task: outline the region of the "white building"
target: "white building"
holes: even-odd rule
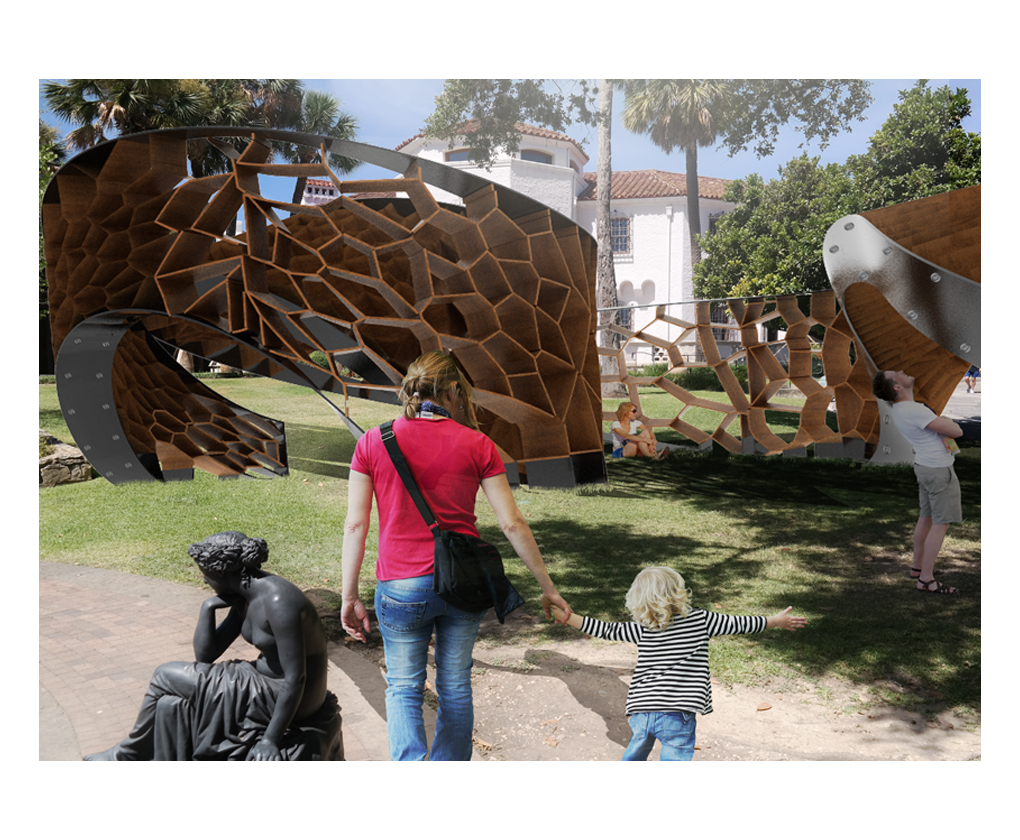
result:
[[[624,324],[635,330],[644,328],[654,317],[653,305],[694,301],[686,201],[686,175],[652,170],[614,172],[612,178],[612,234],[620,306],[640,306],[623,312]],[[596,236],[596,173],[584,171],[591,160],[578,143],[563,134],[519,123],[522,136],[519,150],[513,157],[501,153],[488,171],[468,159],[466,143],[453,144],[418,134],[396,147],[399,151],[471,171],[544,203]],[[701,230],[707,232],[716,219],[736,205],[721,200],[728,182],[717,178],[699,177]],[[658,359],[659,352],[649,344],[628,344],[628,364],[643,365]],[[335,188],[329,183],[309,178],[303,203],[319,204],[333,199],[324,190]],[[694,321],[694,305],[669,307],[668,314],[686,321]],[[680,335],[679,327],[659,325],[652,332],[672,342]],[[438,189],[432,189],[438,200],[453,204],[462,203],[458,197]],[[681,348],[684,355],[693,360],[696,352],[692,336]],[[471,122],[464,126],[470,132]]]
[[[654,317],[654,305],[694,301],[690,239],[687,221],[687,175],[653,170],[612,172],[611,217],[614,263],[620,306],[640,306],[622,312],[622,324],[634,330],[642,330]],[[734,204],[721,199],[729,181],[699,176],[701,230],[708,233],[717,218],[733,209]],[[577,223],[596,235],[597,196],[594,173],[586,173],[591,188],[579,196],[573,217]],[[665,359],[665,354],[650,345],[628,345],[628,365],[642,365]],[[695,307],[691,302],[681,306],[671,306],[665,311],[671,316],[690,322],[695,321]],[[680,327],[658,325],[652,332],[670,341],[680,337]],[[696,342],[690,337],[681,346],[684,357],[694,360]]]

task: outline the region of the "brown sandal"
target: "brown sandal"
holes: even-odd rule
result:
[[[939,581],[936,581],[934,578],[928,581],[923,581],[918,578],[918,582],[923,588],[914,587],[920,592],[929,594],[952,595],[956,595],[960,594],[960,590],[956,587],[949,586]],[[936,585],[934,589],[930,588],[932,584]]]

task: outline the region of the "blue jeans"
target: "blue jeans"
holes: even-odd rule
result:
[[[376,582],[375,607],[384,646],[387,670],[386,711],[390,754],[393,761],[422,761],[428,753],[422,709],[429,641],[435,631],[436,690],[439,698],[436,729],[429,761],[468,761],[472,754],[473,710],[471,676],[473,645],[484,613],[467,613],[446,604],[434,591],[431,574],[414,578]]]
[[[653,712],[632,714],[629,718],[629,723],[632,730],[632,737],[623,756],[622,761],[643,761],[647,759],[657,739],[662,743],[660,761],[690,761],[693,757],[695,741],[696,718],[694,712],[679,712]]]

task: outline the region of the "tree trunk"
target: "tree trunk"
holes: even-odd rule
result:
[[[611,80],[600,80],[599,103],[601,118],[598,129],[597,192],[597,261],[596,290],[597,308],[604,309],[618,306],[617,288],[611,236],[610,208],[611,204],[611,131],[613,90]],[[602,384],[602,394],[603,398],[626,397],[626,388],[620,383],[609,383]],[[598,333],[601,347],[619,349],[621,342],[618,334],[605,330]],[[615,358],[602,356],[600,360],[600,367],[603,375],[619,376],[619,369]],[[619,311],[599,312],[599,326],[619,322]]]
[[[701,251],[696,237],[701,234],[700,217],[700,205],[697,158],[697,143],[691,142],[685,152],[686,160],[687,208],[692,267],[701,261]]]
[[[176,355],[176,362],[188,372],[193,373],[194,371],[194,362],[192,354],[179,348]]]
[[[701,251],[697,239],[701,232],[700,219],[700,192],[698,178],[697,155],[697,143],[692,141],[685,150],[686,168],[687,203],[687,216],[692,274],[694,267],[701,261]],[[695,329],[695,361],[701,361],[705,359],[703,347],[699,331]]]

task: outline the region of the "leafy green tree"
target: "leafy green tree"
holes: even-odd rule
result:
[[[697,296],[704,299],[798,293],[828,289],[830,285],[824,268],[821,245],[828,227],[840,217],[858,211],[860,201],[857,188],[843,166],[836,164],[821,166],[817,157],[809,157],[805,154],[780,169],[779,178],[765,182],[758,173],[731,184],[724,196],[725,200],[737,203],[737,207],[718,221],[715,234],[701,238],[707,256],[694,268],[694,289]]]
[[[912,89],[902,91],[892,114],[870,140],[867,154],[850,158],[847,166],[861,186],[868,209],[895,204],[979,184],[981,179],[981,134],[965,131],[962,120],[971,114],[971,101],[965,89],[950,90],[948,85],[933,91],[925,80],[919,80]]]
[[[585,80],[579,80],[568,92],[548,90],[549,79],[447,79],[434,111],[426,120],[422,130],[426,136],[451,141],[461,136],[464,123],[469,120],[478,120],[477,127],[467,137],[469,158],[489,169],[502,148],[512,155],[518,151],[521,134],[516,128],[517,123],[537,125],[562,133],[571,122],[580,122],[593,127],[599,120],[598,87]]]
[[[965,90],[950,91],[946,86],[933,92],[922,79],[912,90],[902,91],[891,115],[870,139],[867,154],[851,157],[845,165],[820,166],[818,159],[801,156],[780,169],[779,178],[766,182],[757,174],[732,184],[724,197],[739,204],[736,209],[719,220],[714,234],[700,238],[707,255],[694,270],[695,294],[707,299],[820,291],[831,288],[824,267],[822,248],[826,231],[841,217],[980,183],[980,135],[963,130],[962,121],[970,112],[970,102]]]
[[[872,100],[867,81],[853,79],[656,79],[652,80],[628,80],[625,84],[627,103],[624,112],[624,125],[628,130],[648,134],[655,145],[668,153],[678,149],[686,153],[687,207],[692,263],[697,264],[702,259],[697,237],[701,234],[698,185],[697,148],[714,146],[718,138],[731,155],[747,149],[752,143],[755,154],[760,157],[772,154],[780,127],[794,121],[807,141],[817,138],[823,150],[835,133],[849,129],[853,120],[859,120]]]

